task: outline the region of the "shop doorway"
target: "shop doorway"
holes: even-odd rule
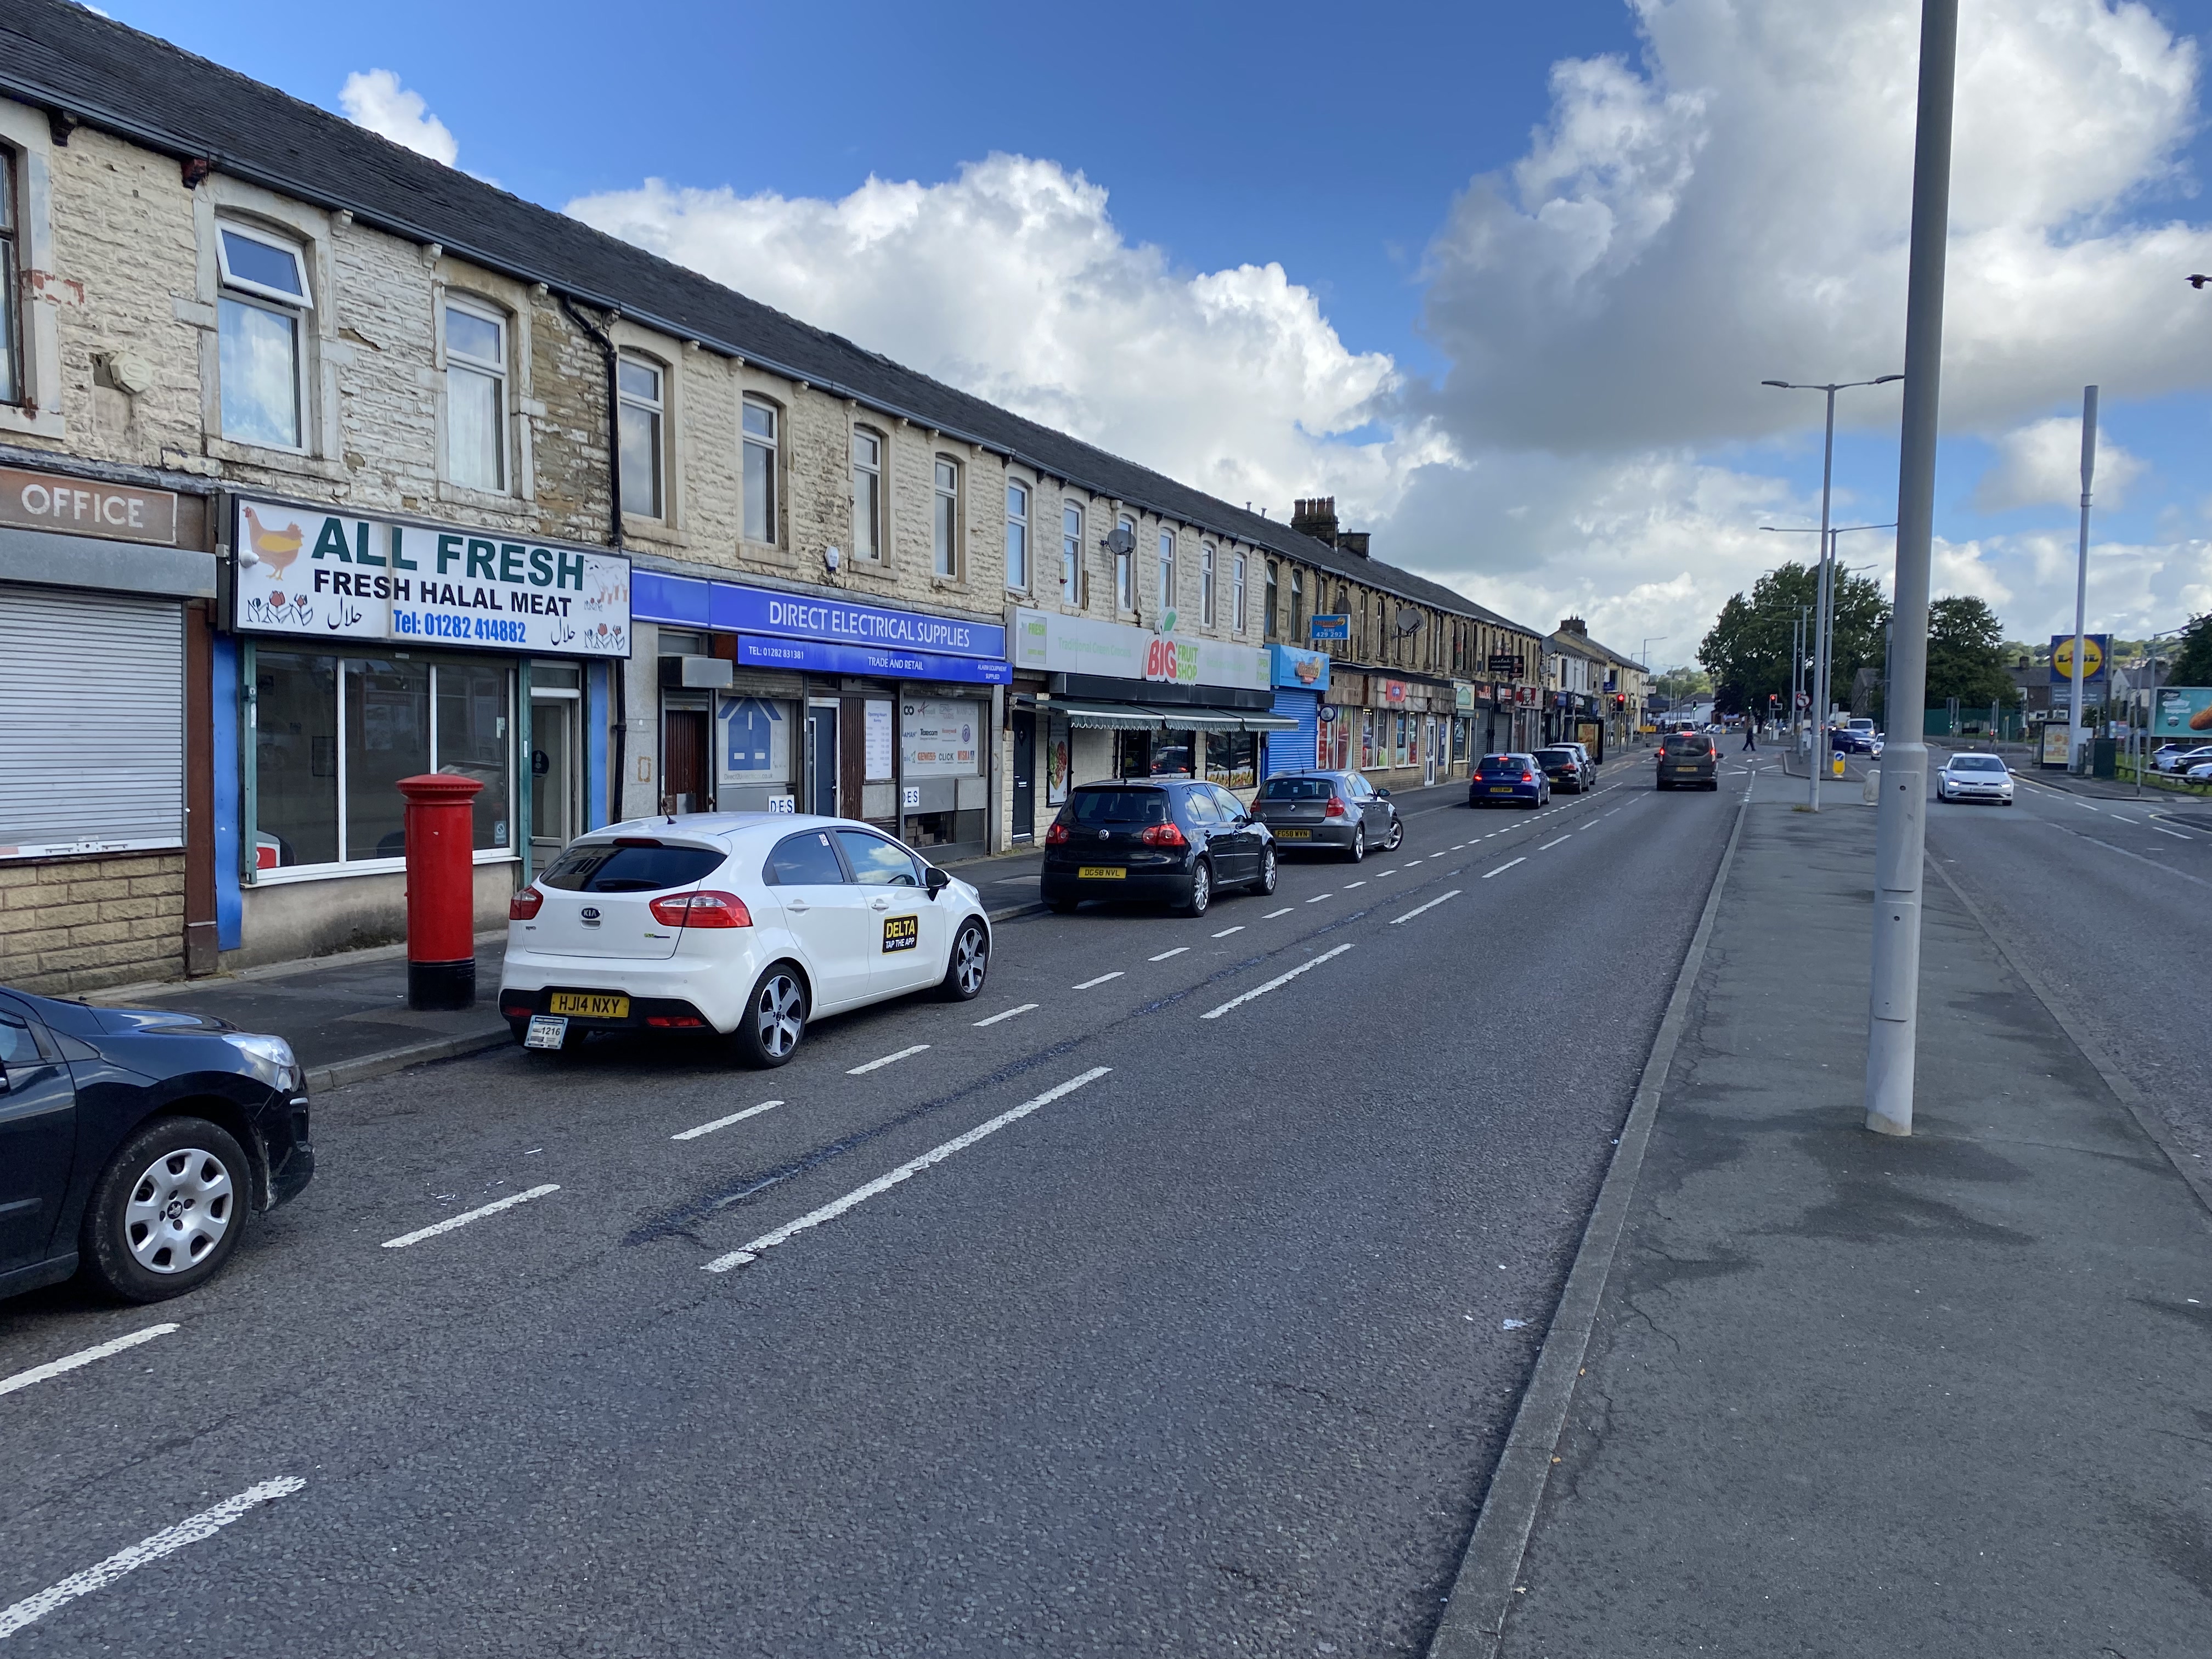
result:
[[[1034,838],[1035,814],[1036,715],[1032,711],[1017,710],[1011,716],[1013,754],[1012,765],[1012,839],[1024,842]]]
[[[580,698],[573,692],[565,697],[533,695],[531,704],[531,842],[533,867],[543,868],[581,830],[581,771],[578,725]]]
[[[837,817],[838,758],[837,729],[840,707],[834,702],[810,703],[806,715],[806,770],[809,811],[817,816]]]
[[[663,812],[684,813],[712,810],[712,799],[708,781],[708,713],[703,709],[671,708],[664,712],[663,752]]]
[[[1431,717],[1425,719],[1423,733],[1424,778],[1425,786],[1432,786],[1437,782],[1437,727],[1436,720]]]

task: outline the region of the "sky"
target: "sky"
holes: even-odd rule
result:
[[[269,0],[103,0],[109,14],[714,276],[766,302],[1227,498],[1287,514],[1295,496],[1327,494],[1386,557],[1543,629],[1577,613],[1607,642],[1663,666],[1689,661],[1725,598],[1816,538],[1760,530],[1819,522],[1823,398],[1759,383],[1865,380],[1900,369],[1918,15],[1912,0],[1555,0],[1514,3],[932,8],[634,0],[617,13],[550,0],[307,9]],[[2204,49],[2212,3],[1963,0],[1939,468],[1936,591],[1984,597],[2019,640],[2072,629],[2081,386],[2102,386],[2087,624],[2136,637],[2212,609],[2212,296],[2184,279],[2212,268]],[[1835,522],[1879,526],[1895,517],[1897,387],[1842,393],[1835,455]],[[1844,561],[1886,576],[1894,548],[1879,528],[1842,538]]]

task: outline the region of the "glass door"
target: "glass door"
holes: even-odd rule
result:
[[[544,868],[580,830],[579,744],[576,727],[580,699],[573,696],[557,698],[532,696],[531,731],[532,849],[534,866]]]

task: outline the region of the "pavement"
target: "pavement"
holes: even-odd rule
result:
[[[1990,836],[2023,838],[2018,883],[2033,893],[2066,878],[2048,860],[2075,857],[2069,824],[2036,820],[2085,808],[2045,792],[2023,809],[1931,808],[1915,1135],[1898,1139],[1866,1132],[1861,1108],[1874,812],[1796,813],[1765,775],[1756,783],[1650,1127],[1640,1164],[1589,1322],[1547,1333],[1573,1363],[1572,1392],[1557,1442],[1515,1427],[1548,1478],[1529,1514],[1492,1514],[1513,1498],[1501,1476],[1477,1534],[1498,1560],[1469,1562],[1460,1584],[1492,1583],[1494,1601],[1453,1607],[1434,1654],[1556,1659],[1598,1655],[2203,1655],[2212,1621],[2212,1214],[2202,1158],[2179,1144],[2126,1076],[2075,1042],[2080,1011],[2052,1007],[2016,967],[2039,953],[1973,901],[1954,874]],[[2175,901],[2179,872],[2143,874]],[[2203,996],[2202,966],[2175,994]]]

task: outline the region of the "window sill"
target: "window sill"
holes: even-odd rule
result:
[[[526,511],[532,504],[532,497],[511,492],[481,490],[440,478],[436,483],[435,497],[441,501],[490,511],[514,514]]]
[[[933,590],[965,592],[970,585],[964,577],[947,576],[933,573],[929,580]]]
[[[678,528],[672,526],[664,520],[647,518],[625,513],[623,516],[623,533],[625,539],[635,538],[672,548],[686,548],[690,546],[689,538]]]
[[[0,431],[3,431],[56,440],[66,439],[67,434],[65,421],[58,410],[41,410],[34,415],[27,415],[19,405],[0,405]]]
[[[210,434],[203,438],[203,452],[210,458],[231,464],[252,466],[266,471],[289,472],[334,483],[346,483],[352,476],[342,462],[319,459],[303,452],[237,443]]]
[[[285,866],[254,872],[244,884],[249,887],[276,886],[366,875],[405,873],[406,865],[404,858],[354,860],[346,863]],[[520,854],[510,848],[475,849],[471,863],[483,865],[519,861]]]

